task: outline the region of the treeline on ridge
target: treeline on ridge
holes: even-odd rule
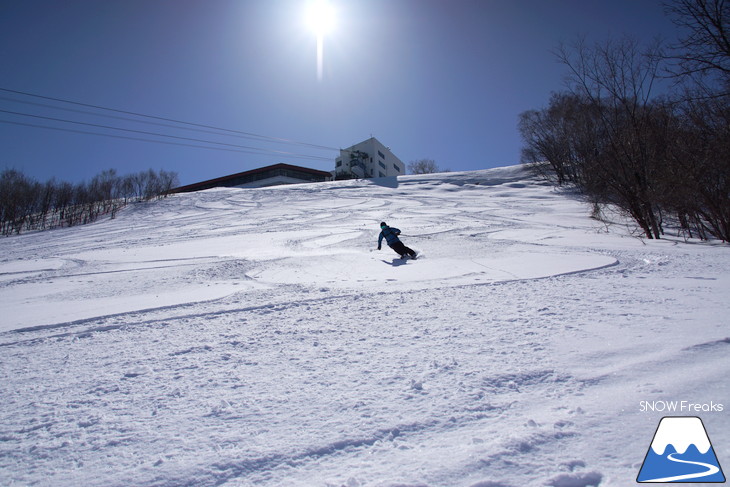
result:
[[[173,172],[148,170],[120,177],[114,169],[104,171],[92,178],[89,182],[73,183],[52,180],[42,183],[32,179],[17,170],[7,169],[0,173],[0,233],[5,236],[23,231],[42,230],[89,223],[94,221],[101,215],[109,215],[113,218],[118,210],[130,202],[148,200],[164,196],[179,184],[177,174]]]
[[[568,70],[568,90],[552,94],[547,108],[521,113],[518,126],[523,139],[522,162],[531,165],[556,184],[576,187],[593,203],[595,216],[600,218],[607,205],[617,208],[634,220],[647,239],[661,238],[668,223],[691,238],[730,240],[730,3],[705,0],[679,0],[665,6],[674,21],[689,33],[676,45],[664,46],[659,41],[645,46],[630,38],[589,46],[582,40],[557,50],[556,55]]]

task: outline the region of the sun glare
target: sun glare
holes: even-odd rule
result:
[[[313,0],[309,7],[307,15],[307,23],[314,33],[319,37],[331,32],[334,26],[334,12],[332,6],[325,0]]]
[[[328,34],[333,30],[335,23],[335,15],[332,7],[327,0],[312,0],[308,8],[306,21],[310,28],[316,36],[317,48],[317,76],[319,81],[322,81],[323,77],[324,38],[326,34]]]

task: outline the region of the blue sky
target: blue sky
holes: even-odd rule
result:
[[[111,167],[123,174],[151,168],[178,172],[182,185],[280,162],[331,170],[338,150],[375,135],[406,163],[426,157],[451,170],[479,169],[519,163],[521,142],[517,128],[518,113],[545,105],[552,91],[562,90],[565,71],[550,52],[561,41],[570,41],[582,34],[595,41],[630,34],[643,41],[659,36],[672,40],[676,30],[657,0],[329,0],[336,12],[336,27],[324,40],[323,78],[317,79],[315,37],[305,22],[308,0],[0,0],[0,88],[325,147],[247,138],[169,127],[176,124],[0,91],[0,151],[0,169],[15,168],[35,178],[81,181]],[[108,133],[115,138],[77,132]],[[166,143],[151,143],[135,139],[155,139]],[[125,128],[120,132],[97,125]],[[71,124],[49,118],[92,124]]]

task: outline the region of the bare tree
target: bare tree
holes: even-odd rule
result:
[[[408,170],[410,174],[429,174],[434,173],[441,172],[440,168],[434,160],[430,159],[420,159],[408,163]]]
[[[730,151],[730,104],[727,97],[690,100],[677,106],[675,126],[666,164],[673,177],[664,193],[667,197],[666,206],[672,209],[677,216],[682,228],[692,236],[703,238],[711,236],[730,242]]]
[[[522,150],[521,162],[533,165],[534,169],[543,177],[559,185],[574,184],[581,186],[582,169],[581,165],[583,161],[581,154],[586,135],[590,132],[591,121],[587,109],[589,104],[579,96],[569,93],[553,93],[548,108],[541,110],[530,110],[520,114],[518,127],[525,145]],[[586,144],[590,148],[595,146],[590,138]]]
[[[20,172],[15,170],[4,170],[0,176],[0,195],[2,195],[0,202],[0,216],[2,219],[2,228],[3,234],[19,233],[22,229],[26,221],[28,213],[28,208],[31,203],[31,192],[32,182]]]
[[[556,53],[559,59],[569,70],[569,87],[574,95],[588,104],[587,111],[594,126],[592,148],[583,147],[581,163],[586,167],[582,174],[591,176],[593,183],[589,186],[602,192],[599,196],[605,202],[615,204],[630,214],[642,229],[647,238],[660,238],[662,232],[657,197],[654,190],[656,173],[662,161],[664,147],[653,133],[656,128],[651,122],[655,106],[652,99],[663,56],[661,45],[657,42],[644,49],[636,40],[626,38],[588,47],[582,39],[571,46],[561,46]]]
[[[722,0],[676,0],[665,5],[666,11],[673,17],[673,21],[685,34],[675,48],[672,57],[676,60],[679,69],[675,74],[702,80],[708,77],[718,77],[725,86],[725,95],[730,89],[730,1]]]
[[[600,214],[601,205],[612,204],[629,214],[640,227],[647,238],[661,238],[665,220],[675,223],[690,237],[730,239],[730,129],[730,26],[730,0],[676,0],[667,9],[687,34],[668,57],[660,43],[641,45],[629,38],[588,46],[583,39],[557,49],[557,57],[568,69],[569,92],[554,94],[547,109],[527,111],[520,115],[519,128],[523,138],[522,163],[534,163],[550,179],[559,184],[573,184],[586,194]],[[676,61],[679,91],[663,97],[656,96],[656,87],[671,60]]]
[[[168,171],[160,170],[159,174],[160,184],[160,191],[158,196],[167,196],[170,192],[173,189],[179,185],[179,178],[177,173]]]
[[[123,199],[124,204],[127,204],[129,200],[134,198],[135,194],[135,177],[130,174],[121,178],[120,183],[120,194]]]
[[[74,188],[72,184],[68,182],[63,182],[58,185],[55,195],[54,202],[54,206],[58,215],[59,222],[67,221],[68,215],[72,211],[74,196]]]
[[[176,173],[161,170],[158,174],[151,170],[141,172],[131,176],[119,177],[114,169],[101,172],[88,183],[84,182],[73,184],[67,182],[57,183],[51,180],[44,184],[37,182],[14,170],[6,170],[0,173],[0,233],[7,235],[25,230],[40,230],[61,225],[69,226],[94,222],[101,214],[110,214],[114,217],[118,209],[124,205],[133,197],[149,199],[166,196],[173,187],[178,184],[178,178]]]

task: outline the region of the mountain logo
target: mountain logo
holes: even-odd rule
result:
[[[724,483],[726,480],[706,431],[704,425],[699,417],[665,417],[661,419],[636,480],[639,483],[652,483],[669,482],[686,483],[690,482],[707,483]]]

